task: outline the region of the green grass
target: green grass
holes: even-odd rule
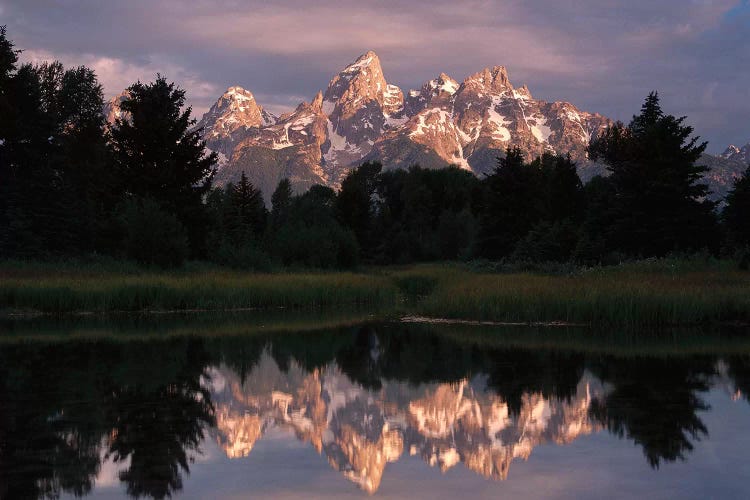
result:
[[[424,269],[426,273],[439,277],[434,291],[416,306],[416,312],[426,316],[510,322],[564,322],[599,325],[615,325],[627,327],[682,325],[750,321],[750,273],[733,270],[730,265],[723,263],[706,264],[701,267],[691,263],[663,261],[639,263],[580,271],[569,275],[459,273],[456,269],[443,272],[436,269]]]
[[[388,279],[370,274],[336,273],[255,274],[213,270],[192,272],[128,274],[108,272],[89,273],[45,272],[4,273],[0,269],[0,309],[16,311],[37,311],[45,313],[135,311],[202,310],[220,310],[285,307],[290,308],[310,308],[345,305],[350,306],[394,306],[399,299],[397,287]]]
[[[0,264],[0,310],[8,312],[43,313],[212,310],[295,308],[302,309],[356,307],[389,312],[391,318],[404,313],[433,317],[504,322],[558,322],[631,328],[651,326],[698,325],[750,321],[750,273],[735,270],[730,262],[699,260],[648,260],[617,266],[578,270],[566,274],[516,273],[493,273],[458,264],[442,264],[366,269],[361,272],[313,272],[266,274],[243,273],[209,266],[194,265],[179,271],[164,272],[144,270],[123,264],[90,265],[78,263],[60,265],[8,262]]]

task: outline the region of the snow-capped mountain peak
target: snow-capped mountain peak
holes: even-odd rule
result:
[[[550,103],[534,99],[526,86],[514,87],[504,66],[488,67],[464,79],[462,83],[443,73],[404,95],[399,87],[387,81],[378,55],[369,50],[355,59],[332,78],[325,91],[295,110],[265,125],[255,112],[257,105],[245,89],[231,87],[201,121],[201,125],[210,124],[204,132],[210,148],[225,153],[230,160],[219,172],[218,182],[232,181],[244,170],[251,180],[261,187],[267,199],[280,179],[288,176],[297,190],[305,189],[315,182],[336,187],[347,172],[364,161],[380,160],[386,168],[407,167],[417,163],[429,169],[453,164],[477,173],[488,171],[508,146],[518,146],[530,158],[548,151],[570,153],[575,160],[585,163],[588,140],[611,122],[605,117],[579,110],[569,103]],[[243,113],[253,113],[254,125],[238,124]],[[221,136],[223,144],[210,143]]]
[[[231,86],[226,90],[203,116],[196,127],[202,129],[203,136],[209,148],[222,154],[231,159],[234,147],[248,134],[251,129],[257,129],[275,124],[277,118],[263,109],[256,101],[252,92],[239,86]]]
[[[742,147],[741,148],[734,145],[729,145],[726,149],[719,157],[732,161],[740,162],[746,165],[750,162],[750,141]]]

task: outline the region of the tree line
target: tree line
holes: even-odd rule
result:
[[[750,169],[739,178],[721,206],[707,199],[708,187],[700,181],[707,169],[697,163],[705,147],[681,118],[663,113],[656,92],[649,95],[640,111],[629,124],[615,123],[590,142],[589,157],[606,165],[608,174],[582,184],[571,157],[549,154],[527,160],[518,148],[509,148],[491,173],[481,178],[459,168],[390,170],[373,161],[350,171],[337,191],[319,184],[295,195],[288,180],[281,181],[270,199],[270,209],[244,172],[238,182],[219,187],[213,185],[217,156],[206,149],[181,89],[158,74],[154,82],[133,84],[121,106],[121,116],[108,126],[102,114],[103,92],[94,72],[87,67],[65,68],[60,62],[18,65],[18,52],[0,28],[0,257],[33,259],[101,254],[167,267],[180,265],[187,259],[206,260],[239,268],[268,269],[280,266],[347,268],[363,263],[396,264],[433,260],[478,259],[516,263],[576,262],[589,265],[638,258],[703,251],[737,257],[745,267],[750,259]]]

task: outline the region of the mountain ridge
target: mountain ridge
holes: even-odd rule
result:
[[[345,175],[364,161],[380,161],[386,169],[403,168],[418,164],[425,168],[440,168],[454,165],[479,175],[490,172],[507,147],[519,147],[527,158],[533,158],[546,152],[571,155],[584,181],[604,172],[603,166],[588,160],[587,147],[591,139],[614,121],[602,115],[581,110],[568,101],[549,102],[534,98],[526,84],[515,88],[504,65],[488,67],[468,76],[460,83],[443,71],[419,88],[406,91],[387,81],[376,53],[368,50],[332,77],[325,91],[321,90],[308,102],[302,102],[293,110],[277,117],[267,112],[248,89],[235,85],[227,89],[197,123],[209,150],[220,154],[216,185],[235,182],[244,171],[252,183],[261,189],[267,202],[279,181],[287,177],[297,193],[317,183],[337,188]],[[705,155],[700,159],[711,169],[705,178],[716,200],[725,195],[750,161],[750,143],[741,148],[731,145],[719,156]],[[118,103],[125,97],[125,92],[108,102],[103,113],[110,122],[120,115]]]

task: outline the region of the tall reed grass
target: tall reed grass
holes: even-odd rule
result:
[[[0,279],[0,309],[22,311],[38,311],[47,313],[163,310],[218,310],[283,307],[306,308],[340,305],[365,306],[395,305],[399,298],[398,290],[391,281],[374,275],[347,273],[313,274],[246,274],[218,271],[184,274],[159,274],[125,275],[108,273],[88,275],[61,275],[46,277],[16,277]]]
[[[750,322],[750,273],[735,270],[729,263],[668,260],[652,260],[612,267],[577,270],[568,274],[500,273],[480,272],[459,264],[420,265],[403,268],[374,268],[360,272],[252,274],[200,266],[172,272],[157,272],[104,266],[54,267],[0,263],[0,311],[51,313],[137,311],[308,308],[356,306],[391,311],[390,315],[415,314],[433,317],[506,322],[563,322],[592,325],[615,325],[625,327],[687,325],[729,322]]]
[[[482,274],[468,273],[441,280],[432,293],[416,306],[417,313],[430,316],[513,322],[550,322],[557,321],[598,325],[616,325],[628,327],[682,325],[722,322],[750,322],[750,273],[714,267],[701,270],[689,269],[671,269],[666,264],[662,266],[635,264],[634,265],[590,270],[566,276],[524,274]],[[429,275],[436,272],[428,269]]]

